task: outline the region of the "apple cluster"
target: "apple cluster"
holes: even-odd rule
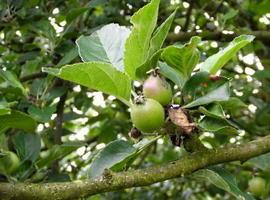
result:
[[[151,133],[160,129],[163,124],[165,120],[165,112],[163,107],[171,103],[172,99],[172,90],[170,84],[166,81],[164,77],[157,73],[153,73],[147,78],[143,84],[143,96],[136,100],[135,102],[131,107],[131,119],[135,127],[139,130],[144,133]]]

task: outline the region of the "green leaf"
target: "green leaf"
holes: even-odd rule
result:
[[[8,136],[4,135],[6,134],[0,134],[0,146],[2,150],[8,150],[9,149],[8,146]],[[0,132],[1,133],[1,129]]]
[[[238,110],[239,109],[243,108],[247,108],[247,106],[243,101],[236,97],[233,97],[229,98],[229,100],[222,102],[224,101],[218,102],[222,105],[223,109],[230,111]]]
[[[106,63],[96,62],[89,62],[87,63],[79,63],[71,65],[66,65],[60,69],[48,68],[43,68],[43,71],[63,79],[74,82],[92,89],[99,90],[105,93],[116,96],[118,98],[128,105],[130,97],[131,89],[131,82],[128,76],[125,74],[116,70],[112,65]]]
[[[75,47],[70,49],[58,63],[57,66],[62,66],[68,64],[78,56],[78,51],[76,47],[75,45]]]
[[[174,11],[157,29],[153,34],[153,38],[152,36],[150,43],[150,47],[148,55],[151,56],[157,51],[161,48],[167,36],[176,13],[176,11]]]
[[[164,49],[161,56],[162,58],[169,66],[178,71],[180,77],[183,81],[182,82],[181,87],[183,87],[184,83],[190,76],[193,70],[198,63],[200,59],[200,54],[196,47],[201,40],[198,36],[195,36],[191,38],[190,42],[186,44],[183,46],[170,46]]]
[[[89,10],[89,8],[81,7],[83,8],[79,7],[81,8],[74,8],[70,10],[66,16],[66,20],[67,24],[71,23],[73,21],[78,17],[84,13],[88,10]]]
[[[157,64],[159,60],[160,56],[163,51],[161,48],[165,40],[170,29],[172,23],[175,16],[176,11],[174,11],[157,29],[153,34],[153,36],[150,41],[150,47],[148,53],[148,57],[144,63],[145,64],[143,64],[137,68],[136,72],[136,76],[140,78],[144,78],[146,76],[146,72],[153,68],[157,67]]]
[[[125,42],[131,31],[125,27],[121,26],[117,24],[108,24],[93,33],[89,36],[83,36],[79,37],[76,43],[78,47],[80,58],[85,62],[98,61],[105,62],[110,64],[120,71],[124,71],[123,55]]]
[[[36,127],[36,121],[28,115],[22,112],[12,110],[10,114],[0,116],[0,133],[8,129],[8,128],[12,128],[21,129],[29,132],[33,132],[34,134]]]
[[[230,187],[226,181],[218,174],[213,171],[209,169],[201,169],[192,174],[192,177],[196,179],[197,180],[205,182],[214,184],[217,187],[226,191],[230,192]]]
[[[148,57],[148,52],[150,44],[151,37],[154,30],[156,26],[157,21],[158,11],[160,0],[153,0],[148,4],[140,9],[132,16],[130,21],[133,25],[132,31],[126,42],[125,46],[124,59],[125,70],[131,78],[135,79],[136,69],[144,63]]]
[[[28,108],[28,112],[30,115],[32,117],[37,121],[45,123],[49,121],[50,121],[52,114],[56,111],[56,107],[55,106],[51,106],[42,108],[34,107],[35,106],[31,106]]]
[[[210,74],[214,74],[220,69],[242,48],[251,42],[252,42],[255,37],[251,35],[242,35],[238,37],[237,37],[225,48],[221,50],[217,53],[207,58],[203,63],[200,68],[202,71],[206,71],[210,73]]]
[[[218,167],[210,167],[207,169],[203,169],[196,172],[192,175],[195,178],[201,181],[205,181],[209,182],[213,184],[217,187],[226,191],[233,195],[238,199],[252,200],[256,200],[250,195],[240,190],[237,183],[235,179],[229,172],[222,168]]]
[[[219,167],[218,167],[212,166],[214,167],[209,167],[210,170],[212,170],[218,174],[227,182],[230,187],[231,191],[231,194],[236,195],[234,196],[241,199],[242,198],[244,198],[246,200],[255,200],[255,198],[247,193],[244,192],[239,189],[237,182],[234,176],[228,171],[223,168]]]
[[[236,17],[239,11],[237,10],[235,10],[231,8],[223,17],[222,15],[223,23],[224,24],[226,24],[227,21],[235,17],[235,15]]]
[[[221,105],[217,103],[213,104],[212,104],[206,107],[199,107],[199,111],[204,114],[204,115],[209,117],[221,119],[225,119],[225,114]]]
[[[260,169],[264,171],[266,171],[270,169],[270,153],[266,153],[268,154],[264,154],[253,158],[247,161],[247,163],[252,163],[255,167]]]
[[[29,160],[33,162],[38,158],[40,152],[41,146],[41,139],[39,135],[29,134],[21,133],[17,133],[13,138],[13,143],[17,152],[20,157],[22,162]]]
[[[146,139],[142,140],[138,143],[133,145],[123,140],[116,140],[107,144],[105,148],[100,151],[94,158],[90,168],[90,172],[89,176],[92,177],[96,177],[102,175],[104,169],[111,169],[115,171],[119,171],[123,169],[126,165],[130,164],[140,153],[152,144],[158,139],[161,138],[161,135],[150,140]]]
[[[254,75],[253,76],[258,79],[261,80],[265,79],[269,79],[270,77],[270,69],[265,69],[261,71],[256,71]]]
[[[28,25],[30,30],[35,32],[39,35],[41,35],[49,39],[50,41],[50,42],[54,43],[56,39],[56,32],[54,28],[51,24],[48,18],[42,18],[41,20],[37,21],[34,22],[36,23],[29,23]]]
[[[2,69],[0,69],[0,77],[1,77],[11,86],[15,88],[16,88],[20,89],[23,94],[26,95],[26,91],[22,84],[21,83],[18,79],[13,73],[9,71],[5,71]]]
[[[263,1],[255,2],[251,1],[247,1],[249,6],[248,7],[248,11],[254,13],[255,15],[255,12],[257,16],[261,16],[267,13],[269,13],[269,7],[270,5],[269,0],[261,0]]]
[[[49,166],[53,161],[64,158],[66,156],[80,147],[84,146],[85,144],[86,143],[78,142],[69,142],[59,145],[55,145],[46,152],[45,151],[45,156],[39,159],[36,164],[37,164],[38,168],[42,168],[46,166]]]
[[[145,138],[132,146],[136,148],[136,151],[128,156],[126,158],[119,162],[114,165],[111,169],[115,171],[119,171],[124,169],[124,167],[128,167],[135,159],[136,158],[140,155],[140,153],[146,149],[160,138],[163,136],[158,136],[150,140]]]
[[[189,108],[201,105],[205,105],[213,102],[224,101],[229,100],[230,94],[230,90],[229,83],[226,83],[211,91],[205,95],[199,98],[184,106],[182,107],[187,108]]]
[[[108,0],[91,0],[88,5],[90,8],[94,8],[95,7],[100,6],[108,2]]]
[[[10,114],[11,110],[9,107],[9,104],[5,101],[0,101],[0,116],[3,115]]]
[[[89,175],[91,178],[99,176],[103,173],[104,169],[108,169],[115,165],[115,164],[120,162],[132,154],[136,152],[136,148],[135,148],[129,143],[123,140],[116,140],[107,144],[105,148],[100,151],[95,157],[91,165],[90,170],[90,175]]]
[[[186,104],[191,102],[199,98],[216,89],[221,86],[227,82],[228,82],[228,79],[224,77],[218,76],[212,76],[207,72],[197,72],[186,82],[182,90],[183,95],[183,99],[185,103]]]
[[[141,79],[142,78],[143,78],[148,75],[145,73],[151,69],[156,68],[161,54],[163,50],[161,49],[159,50],[153,54],[151,58],[147,59],[147,61],[136,70],[136,76]]]
[[[229,135],[233,134],[237,135],[238,133],[237,129],[231,126],[234,126],[229,121],[225,119],[221,119],[209,117],[204,117],[198,124],[199,127],[205,131],[209,132],[213,132],[213,133]]]
[[[175,69],[169,66],[164,62],[159,62],[159,66],[160,72],[161,74],[169,79],[173,82],[180,88],[185,84],[184,79],[180,78],[182,77],[180,73]]]

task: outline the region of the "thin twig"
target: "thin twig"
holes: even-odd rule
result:
[[[190,19],[192,14],[193,4],[194,6],[194,1],[192,0],[190,1],[190,5],[187,11],[186,15],[186,19],[185,23],[183,27],[183,32],[186,32],[190,23]]]

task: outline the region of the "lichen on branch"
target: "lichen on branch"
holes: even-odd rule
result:
[[[132,170],[117,173],[111,172],[110,179],[105,179],[101,177],[94,179],[79,181],[59,183],[41,183],[37,184],[15,183],[0,183],[0,194],[1,200],[46,200],[50,199],[65,200],[72,200],[90,196],[96,194],[106,192],[119,190],[127,188],[145,186],[186,175],[203,168],[212,165],[234,161],[245,161],[251,158],[265,153],[270,152],[270,135],[244,144],[221,147],[216,149],[207,149],[195,152],[176,161],[166,164],[149,167],[144,169]]]

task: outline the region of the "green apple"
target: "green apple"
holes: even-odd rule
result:
[[[161,128],[165,120],[165,115],[164,110],[161,104],[160,103],[153,99],[146,98],[143,102],[137,104],[133,104],[131,108],[131,119],[135,127],[141,131],[147,133],[151,133]]]

